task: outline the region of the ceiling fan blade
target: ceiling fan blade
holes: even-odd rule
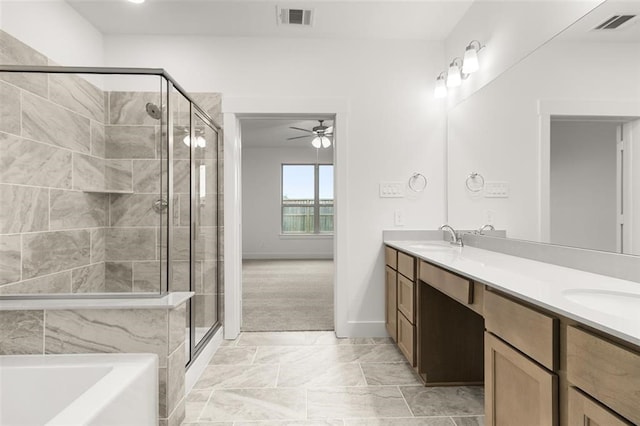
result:
[[[310,133],[314,133],[314,132],[310,130],[297,127],[290,127],[288,128],[302,131]]]
[[[333,133],[333,126],[329,126],[326,130],[325,128],[325,134]]]
[[[289,138],[287,138],[287,140],[291,140],[305,138],[309,138],[314,136],[312,135],[306,135],[302,136]]]

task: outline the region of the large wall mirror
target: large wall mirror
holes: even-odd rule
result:
[[[467,99],[450,109],[448,128],[448,222],[459,229],[476,229],[487,222],[499,229],[506,229],[507,237],[598,250],[640,255],[640,2],[608,0]],[[613,17],[623,15],[639,15],[612,29],[595,29]]]

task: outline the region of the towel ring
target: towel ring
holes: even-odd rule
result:
[[[423,175],[415,171],[409,179],[408,185],[411,190],[415,192],[420,192],[424,191],[428,183],[427,178]]]
[[[480,174],[476,172],[471,172],[473,173],[469,174],[465,182],[466,188],[470,191],[476,193],[481,191],[484,187],[485,182],[484,177]]]

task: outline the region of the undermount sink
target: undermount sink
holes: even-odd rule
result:
[[[572,302],[582,305],[590,309],[606,313],[614,316],[626,318],[640,318],[640,293],[589,289],[572,289],[563,291],[563,296]]]
[[[430,243],[415,243],[410,244],[410,248],[415,250],[438,251],[453,249],[458,248],[458,247],[445,242],[441,243],[437,242]]]

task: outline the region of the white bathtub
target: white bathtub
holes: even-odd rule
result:
[[[157,425],[158,397],[157,354],[84,354],[80,355],[44,355],[0,356],[0,426],[57,425],[61,426],[84,425],[142,426],[147,425]]]

